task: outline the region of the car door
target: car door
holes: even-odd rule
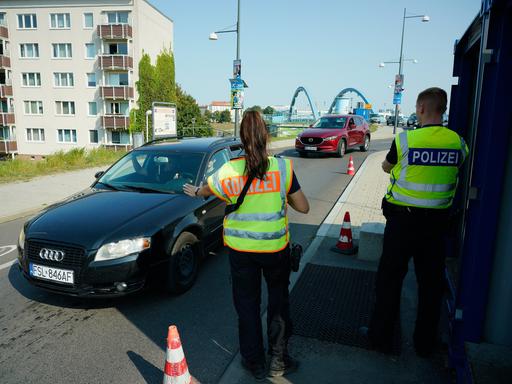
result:
[[[347,130],[348,142],[348,146],[352,146],[356,144],[357,142],[357,126],[354,117],[350,117],[348,123]]]
[[[224,216],[224,211],[226,204],[221,200],[215,196],[210,196],[206,198],[202,210],[202,218],[205,231],[205,236],[206,244],[209,244],[215,240],[220,234],[222,227]],[[207,178],[212,175],[221,168],[221,166],[230,160],[230,152],[225,148],[211,154],[208,160],[206,168],[204,172],[203,180],[203,184],[207,183]]]
[[[364,119],[360,117],[355,117],[356,121],[357,129],[356,127],[357,135],[357,144],[364,144],[364,134],[365,128]]]

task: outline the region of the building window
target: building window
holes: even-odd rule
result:
[[[2,13],[4,12],[0,13],[0,26],[8,27],[7,26],[6,17],[6,13]]]
[[[107,50],[108,54],[113,55],[127,55],[128,53],[128,44],[126,43],[110,43]]]
[[[41,101],[24,101],[24,113],[27,115],[39,115],[43,114],[43,102]]]
[[[88,105],[88,115],[91,116],[96,116],[97,114],[97,103],[95,102],[89,102]]]
[[[107,104],[107,113],[105,114],[112,115],[122,115],[126,116],[128,115],[129,107],[129,103],[127,102],[112,102]]]
[[[50,14],[50,28],[53,29],[69,29],[71,26],[70,18],[70,14],[68,13],[52,13],[54,14]]]
[[[57,87],[73,87],[74,85],[74,77],[73,73],[67,72],[55,72],[54,75],[54,86]]]
[[[127,24],[128,22],[128,16],[129,12],[125,11],[118,11],[116,12],[107,12],[107,16],[108,24]]]
[[[27,128],[26,131],[27,142],[44,142],[45,140],[45,136],[44,129],[38,128]]]
[[[90,137],[90,143],[97,144],[95,143],[99,143],[99,138],[98,131],[96,130],[91,130],[89,131]]]
[[[34,73],[36,72],[32,73],[22,73],[22,85],[25,87],[40,87],[41,85],[41,78],[40,73]]]
[[[9,141],[11,140],[10,132],[9,127],[4,126],[0,126],[0,140]]]
[[[71,43],[55,43],[57,44],[52,44],[52,58],[60,58],[58,59],[67,58],[71,58],[72,56],[72,47]]]
[[[106,77],[107,85],[112,86],[128,86],[129,82],[128,73],[107,73]]]
[[[23,58],[39,58],[39,48],[38,43],[22,43],[24,44],[20,44],[20,57]]]
[[[87,86],[90,87],[96,87],[96,74],[94,73],[87,73]]]
[[[37,27],[37,21],[36,14],[18,14],[18,28],[21,29],[36,29]]]
[[[74,129],[58,129],[58,142],[61,143],[77,143],[77,131]]]
[[[130,136],[128,132],[126,131],[112,131],[111,138],[111,139],[112,144],[121,144],[125,145],[126,144],[130,144]]]
[[[86,50],[86,58],[89,59],[94,59],[96,56],[96,48],[94,43],[87,43],[85,44]]]
[[[56,109],[57,115],[75,115],[75,103],[72,101],[56,101]]]
[[[9,105],[7,101],[8,100],[0,100],[0,112],[3,113],[9,113],[10,111]]]
[[[94,13],[84,13],[84,28],[87,29],[91,29],[94,27],[93,14]]]

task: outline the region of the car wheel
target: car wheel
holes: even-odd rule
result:
[[[368,151],[370,144],[370,137],[367,135],[365,135],[365,138],[364,145],[360,146],[360,150],[363,152],[364,152]]]
[[[338,144],[336,157],[342,158],[345,154],[346,150],[346,143],[344,139],[340,139],[339,143]]]
[[[171,293],[181,293],[186,291],[191,288],[194,283],[198,273],[200,248],[200,243],[197,237],[193,234],[189,232],[183,232],[178,238],[174,244],[170,252],[170,257],[166,285],[166,290]]]

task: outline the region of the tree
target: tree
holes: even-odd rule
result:
[[[211,121],[212,123],[213,115],[207,108],[204,113],[204,115],[203,115],[205,120],[210,123]]]
[[[178,118],[177,123],[178,135],[192,135],[191,131],[185,128],[195,127],[194,134],[201,136],[211,136],[213,132],[210,125],[201,114],[199,107],[195,99],[184,91],[182,89],[179,85],[176,85],[177,107],[178,111],[177,112]]]
[[[169,50],[163,49],[159,55],[157,56],[155,70],[155,79],[157,87],[155,88],[154,101],[167,102],[176,103],[176,99],[175,68],[173,53]]]
[[[274,108],[270,107],[272,106],[268,106],[263,110],[263,114],[270,115],[271,115],[275,112]]]
[[[213,120],[218,123],[220,123],[221,119],[221,115],[220,111],[215,111],[213,114]]]
[[[138,104],[138,111],[136,112],[136,121],[133,127],[134,131],[145,132],[145,115],[146,111],[151,109],[152,103],[155,99],[155,95],[157,87],[155,72],[155,68],[151,65],[151,60],[148,54],[143,54],[138,66],[139,78],[136,84],[138,95],[137,106]],[[149,122],[150,131],[151,133],[151,118]]]
[[[231,114],[229,110],[225,110],[220,113],[220,117],[219,122],[222,123],[226,123],[231,121]]]

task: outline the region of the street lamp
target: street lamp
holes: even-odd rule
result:
[[[381,68],[385,67],[386,64],[399,64],[399,62],[397,61],[384,61],[379,63],[379,67]],[[403,62],[409,61],[413,63],[413,64],[417,64],[418,62],[418,60],[416,59],[403,59]]]
[[[406,8],[404,8],[402,28],[401,41],[400,55],[398,63],[399,65],[399,72],[398,74],[401,79],[402,73],[402,68],[404,59],[403,58],[403,46],[405,27],[405,23],[406,19],[417,18],[421,18],[423,22],[429,22],[431,18],[427,15],[412,15],[406,16]],[[394,123],[393,134],[396,134],[396,131],[398,119],[398,104],[395,104],[395,116]],[[378,65],[381,67],[383,65]],[[414,59],[413,62],[414,64]],[[383,64],[385,63],[380,63]]]
[[[235,33],[237,34],[236,57],[236,61],[240,60],[240,0],[237,0],[237,18],[236,29],[229,30],[223,29],[225,30],[216,31],[209,34],[209,40],[215,41],[218,40],[217,34],[224,33]],[[235,109],[234,135],[235,137],[239,136],[239,110]]]

